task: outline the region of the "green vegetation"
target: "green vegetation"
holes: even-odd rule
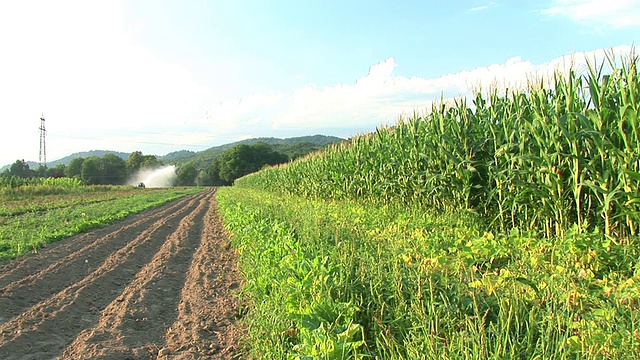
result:
[[[177,172],[177,185],[182,186],[191,186],[196,185],[195,180],[199,174],[198,170],[193,163],[189,162],[189,163],[182,165]],[[207,183],[201,183],[200,185],[212,185]]]
[[[211,186],[230,185],[238,178],[248,174],[259,170],[267,165],[274,165],[283,163],[288,161],[289,159],[285,154],[275,151],[272,146],[262,142],[259,142],[251,145],[240,144],[228,149],[221,154],[206,168],[198,168],[197,164],[194,160],[182,165],[181,165],[177,172],[177,185],[182,186]]]
[[[157,168],[163,166],[163,164],[156,156],[152,155],[145,155],[139,151],[135,151],[130,154],[125,163],[126,167],[126,171],[127,175],[132,175],[139,171],[143,169],[150,169]]]
[[[239,145],[254,145],[258,143],[264,143],[271,146],[272,150],[287,155],[289,159],[295,159],[324,148],[328,145],[340,142],[344,140],[338,137],[320,135],[306,136],[282,139],[274,138],[255,138],[243,140],[210,148],[206,150],[195,153],[194,152],[182,151],[171,153],[158,158],[166,164],[172,164],[180,166],[189,162],[193,163],[196,168],[206,169],[218,158],[226,151]]]
[[[161,159],[178,165],[178,185],[185,186],[195,185],[200,186],[209,186],[230,185],[238,178],[261,169],[266,165],[273,165],[283,163],[309,154],[342,140],[334,137],[317,135],[313,136],[285,139],[266,138],[250,139],[212,148],[199,153],[181,152],[169,154]]]
[[[513,228],[544,230],[546,236],[559,235],[574,225],[581,231],[600,230],[611,236],[621,237],[638,234],[640,197],[640,126],[638,122],[640,111],[640,84],[634,59],[624,67],[612,70],[610,75],[603,75],[603,67],[589,69],[587,76],[578,76],[573,70],[566,76],[556,75],[549,90],[543,82],[522,91],[511,90],[501,97],[493,90],[486,101],[480,92],[469,107],[465,99],[457,100],[454,105],[436,104],[426,117],[416,116],[391,128],[379,129],[375,134],[354,138],[349,146],[335,146],[322,156],[314,156],[286,167],[268,170],[242,181],[245,185],[320,198],[346,199],[359,198],[377,202],[398,201],[409,203],[418,202],[428,208],[447,210],[463,208],[475,212],[502,230]]]
[[[8,200],[11,196],[15,196],[19,198],[25,195],[39,195],[60,194],[73,192],[77,192],[82,186],[82,182],[74,178],[33,178],[11,177],[0,177],[0,197],[4,200]]]
[[[233,243],[240,253],[240,265],[247,278],[243,293],[250,305],[245,316],[250,332],[247,342],[256,358],[316,358],[337,359],[369,356],[402,359],[505,359],[522,358],[572,359],[625,358],[640,353],[640,275],[637,270],[638,242],[620,245],[604,241],[601,236],[573,233],[553,241],[515,231],[505,235],[485,232],[475,216],[467,212],[435,214],[421,208],[395,205],[375,206],[353,201],[322,201],[234,187],[219,189],[218,198],[225,224],[233,235]]]
[[[543,80],[522,91],[510,90],[500,97],[496,91],[476,95],[470,107],[463,98],[452,104],[436,104],[428,115],[413,118],[286,165],[270,168],[237,180],[234,187],[220,189],[218,197],[223,219],[240,254],[240,265],[247,278],[243,294],[248,302],[245,318],[251,332],[247,341],[255,357],[279,358],[514,359],[634,359],[640,354],[640,243],[638,232],[640,173],[640,131],[638,125],[640,87],[635,56],[621,64],[610,58],[611,71],[605,74],[604,65],[588,67],[583,74],[556,75],[548,87]]]
[[[42,177],[60,177],[64,176],[65,165],[60,165],[55,167],[49,168],[43,166],[39,166],[36,170],[32,170],[29,165],[25,160],[16,160],[16,162],[12,164],[3,170],[0,174],[0,178],[17,177],[23,178]]]
[[[184,150],[168,154],[159,158],[153,155],[145,155],[139,151],[135,151],[128,155],[124,153],[96,150],[75,154],[51,163],[56,165],[51,168],[40,166],[35,170],[30,169],[30,163],[20,159],[0,173],[0,178],[42,178],[49,177],[56,178],[65,177],[81,179],[86,185],[123,185],[141,171],[148,171],[162,167],[166,162],[177,166],[176,186],[211,186],[232,184],[236,178],[258,170],[264,166],[286,162],[319,150],[330,144],[342,141],[342,139],[329,136],[315,135],[295,138],[283,139],[269,138],[249,139],[216,147],[197,153]],[[31,166],[38,166],[32,162]]]
[[[144,155],[138,151],[131,153],[129,157],[126,161],[116,154],[111,153],[107,153],[100,151],[99,153],[105,153],[100,157],[96,156],[82,157],[75,157],[71,159],[68,165],[59,164],[52,168],[41,166],[36,170],[31,170],[27,162],[23,160],[18,160],[7,169],[0,175],[0,179],[15,178],[21,178],[25,179],[36,178],[58,178],[65,177],[78,179],[87,185],[120,185],[125,184],[127,177],[131,176],[140,170],[157,168],[163,165],[154,155]]]
[[[0,180],[0,262],[32,251],[36,251],[45,244],[123,219],[131,214],[137,213],[200,190],[196,188],[143,189],[126,186],[83,186],[79,180],[66,178],[58,179],[14,179]]]
[[[130,153],[121,152],[117,151],[109,150],[92,150],[88,151],[78,152],[56,160],[50,161],[46,164],[50,167],[55,167],[59,165],[67,166],[73,159],[83,157],[81,158],[86,158],[94,156],[101,157],[107,154],[112,154],[117,156],[125,160],[130,156]]]
[[[105,154],[101,157],[94,156],[90,156],[86,158],[80,157],[74,158],[65,169],[64,173],[67,177],[81,179],[85,184],[92,185],[102,185],[109,184],[120,185],[125,183],[128,177],[135,175],[139,170],[156,168],[164,165],[154,155],[144,155],[139,151],[135,151],[130,154],[126,161],[120,157],[109,153]]]
[[[251,145],[238,145],[222,153],[220,157],[215,160],[209,169],[208,173],[214,182],[227,185],[233,183],[236,179],[259,170],[266,165],[274,165],[287,162],[289,159],[285,154],[277,152],[269,145],[265,143],[258,143]]]

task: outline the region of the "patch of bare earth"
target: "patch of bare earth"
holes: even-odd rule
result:
[[[229,359],[239,357],[238,340],[242,332],[235,320],[239,305],[236,294],[240,286],[241,277],[235,266],[236,256],[229,246],[229,240],[217,214],[215,190],[211,189],[131,217],[120,223],[52,244],[37,254],[28,255],[5,264],[0,268],[0,359]]]

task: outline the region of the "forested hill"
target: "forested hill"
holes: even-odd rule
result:
[[[271,137],[253,138],[239,141],[214,147],[198,152],[184,151],[173,152],[157,158],[166,164],[174,164],[179,165],[188,162],[192,162],[199,166],[206,167],[226,150],[242,144],[251,145],[262,142],[271,145],[275,151],[286,154],[290,159],[294,159],[320,149],[330,144],[344,141],[344,139],[335,136],[315,135],[310,136],[295,137],[283,139]]]
[[[104,156],[106,154],[113,154],[125,160],[127,159],[130,153],[106,150],[91,150],[82,152],[74,153],[63,158],[47,162],[47,167],[51,168],[55,167],[60,164],[64,165],[68,165],[73,159],[80,158],[85,158],[93,156],[100,157]],[[40,163],[32,161],[26,161],[26,164],[33,170],[38,169]],[[11,164],[7,164],[1,167],[0,171],[10,168]],[[20,158],[15,160],[21,160]]]
[[[107,154],[113,154],[125,160],[129,157],[130,153],[114,151],[104,150],[90,150],[92,151],[79,152],[62,158],[54,161],[48,162],[47,165],[49,167],[54,167],[59,164],[68,165],[73,159],[78,158],[85,158],[93,156],[102,157]],[[34,169],[38,167],[36,166]]]
[[[169,153],[163,156],[158,156],[159,160],[166,164],[173,164],[180,165],[192,161],[196,164],[202,167],[208,167],[212,161],[218,157],[226,150],[232,148],[237,145],[243,144],[250,145],[262,142],[266,143],[272,146],[274,150],[285,154],[291,159],[295,158],[320,149],[328,144],[345,141],[339,137],[320,135],[285,138],[284,139],[271,137],[253,138],[239,141],[214,147],[198,152],[183,150]],[[103,150],[93,150],[89,151],[75,153],[60,159],[48,162],[47,165],[50,168],[60,164],[68,165],[74,158],[86,158],[92,156],[101,157],[106,154],[111,153],[126,160],[131,153]],[[37,162],[26,161],[30,169],[37,169],[39,165]],[[0,169],[1,170],[8,169],[12,164],[8,164]]]

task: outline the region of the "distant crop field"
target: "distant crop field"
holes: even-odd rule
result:
[[[3,179],[0,183],[0,261],[14,258],[23,254],[36,251],[45,244],[123,219],[127,216],[199,191],[201,188],[176,188],[144,189],[127,186],[83,186],[79,181],[72,179],[17,179]]]

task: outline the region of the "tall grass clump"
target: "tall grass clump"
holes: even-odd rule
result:
[[[347,143],[334,146],[319,155],[315,154],[287,165],[268,169],[238,180],[237,185],[303,195],[315,199],[359,199],[380,203],[391,201],[422,204],[425,208],[447,210],[463,208],[479,214],[496,229],[505,230],[515,228],[539,231],[548,237],[561,235],[574,225],[581,231],[599,231],[610,237],[620,238],[637,234],[639,229],[640,183],[640,129],[638,124],[640,89],[635,54],[619,63],[611,54],[607,64],[589,65],[579,74],[575,68],[565,73],[557,72],[553,78],[531,82],[527,88],[508,90],[502,95],[493,89],[486,94],[478,93],[471,100],[459,99],[450,104],[438,102],[427,115],[415,114],[408,119],[400,119],[395,126],[380,128],[374,133],[353,138]]]

